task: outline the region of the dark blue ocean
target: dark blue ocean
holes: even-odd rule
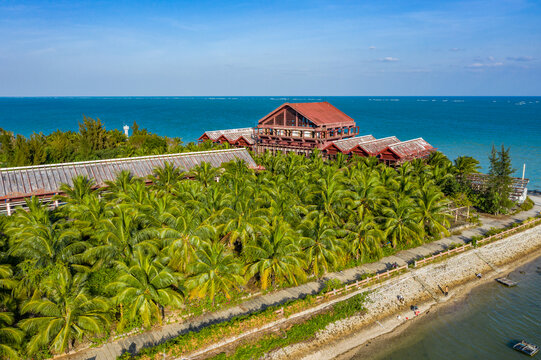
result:
[[[460,155],[470,155],[478,159],[486,169],[488,155],[493,144],[509,146],[517,176],[522,176],[522,165],[526,162],[526,177],[532,179],[528,188],[541,190],[541,97],[44,97],[40,98],[0,98],[0,127],[27,136],[34,132],[49,133],[57,129],[66,130],[76,130],[83,115],[101,119],[107,127],[121,129],[124,124],[132,124],[135,120],[139,125],[161,135],[181,137],[185,142],[194,141],[206,130],[254,126],[260,118],[284,102],[329,101],[354,119],[361,130],[361,134],[371,134],[379,138],[394,135],[403,140],[422,137],[452,159]]]

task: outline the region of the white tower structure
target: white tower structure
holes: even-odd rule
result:
[[[131,128],[127,125],[124,125],[123,128],[124,132],[126,137],[129,137],[129,128]]]

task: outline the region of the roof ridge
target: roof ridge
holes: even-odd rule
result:
[[[79,166],[93,164],[116,162],[120,162],[151,159],[167,158],[179,156],[194,156],[211,153],[238,152],[247,150],[244,148],[232,148],[230,149],[225,149],[211,150],[166,154],[150,155],[133,157],[117,158],[113,158],[94,160],[63,163],[50,164],[34,165],[18,167],[12,167],[0,168],[0,172],[21,170],[40,169],[69,166]]]
[[[422,138],[423,137],[420,137],[416,138],[404,141],[400,141],[399,143],[392,144],[388,146],[397,146],[407,143],[419,140],[422,140],[426,142],[427,141]]]

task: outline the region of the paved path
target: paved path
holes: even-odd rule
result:
[[[467,243],[473,236],[485,234],[491,227],[504,227],[514,222],[518,222],[541,213],[541,196],[530,196],[535,203],[534,209],[501,220],[487,217],[481,217],[482,225],[478,227],[464,231],[459,235],[455,235],[386,257],[377,262],[338,272],[329,274],[321,281],[314,281],[295,287],[256,297],[236,306],[200,316],[185,322],[169,324],[147,332],[130,336],[104,345],[100,347],[83,350],[76,353],[63,356],[57,358],[64,360],[114,360],[122,354],[128,351],[132,353],[139,352],[143,347],[153,346],[192,330],[199,329],[215,323],[226,321],[233,317],[261,310],[273,305],[277,305],[285,302],[319,292],[323,286],[325,279],[337,279],[343,282],[357,281],[363,274],[385,271],[395,262],[401,265],[412,262],[419,258],[439,252],[446,249],[452,244],[460,244]]]

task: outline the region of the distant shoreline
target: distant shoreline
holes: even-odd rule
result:
[[[429,316],[441,308],[455,304],[465,298],[474,288],[492,281],[498,277],[505,276],[511,271],[541,257],[541,225],[526,231],[428,266],[406,273],[375,290],[370,296],[372,301],[368,303],[368,313],[350,318],[331,325],[320,333],[311,341],[295,344],[271,353],[267,358],[274,359],[296,358],[301,359],[331,359],[346,360],[356,355],[374,355],[391,339],[399,335],[410,326],[414,326],[419,321],[410,309],[410,305],[417,305],[421,312],[419,319]],[[449,296],[445,297],[437,287],[449,285]],[[404,305],[399,304],[396,298],[398,294],[404,295],[406,301]],[[476,271],[483,274],[482,280],[475,277]],[[498,268],[498,273],[491,267]]]

